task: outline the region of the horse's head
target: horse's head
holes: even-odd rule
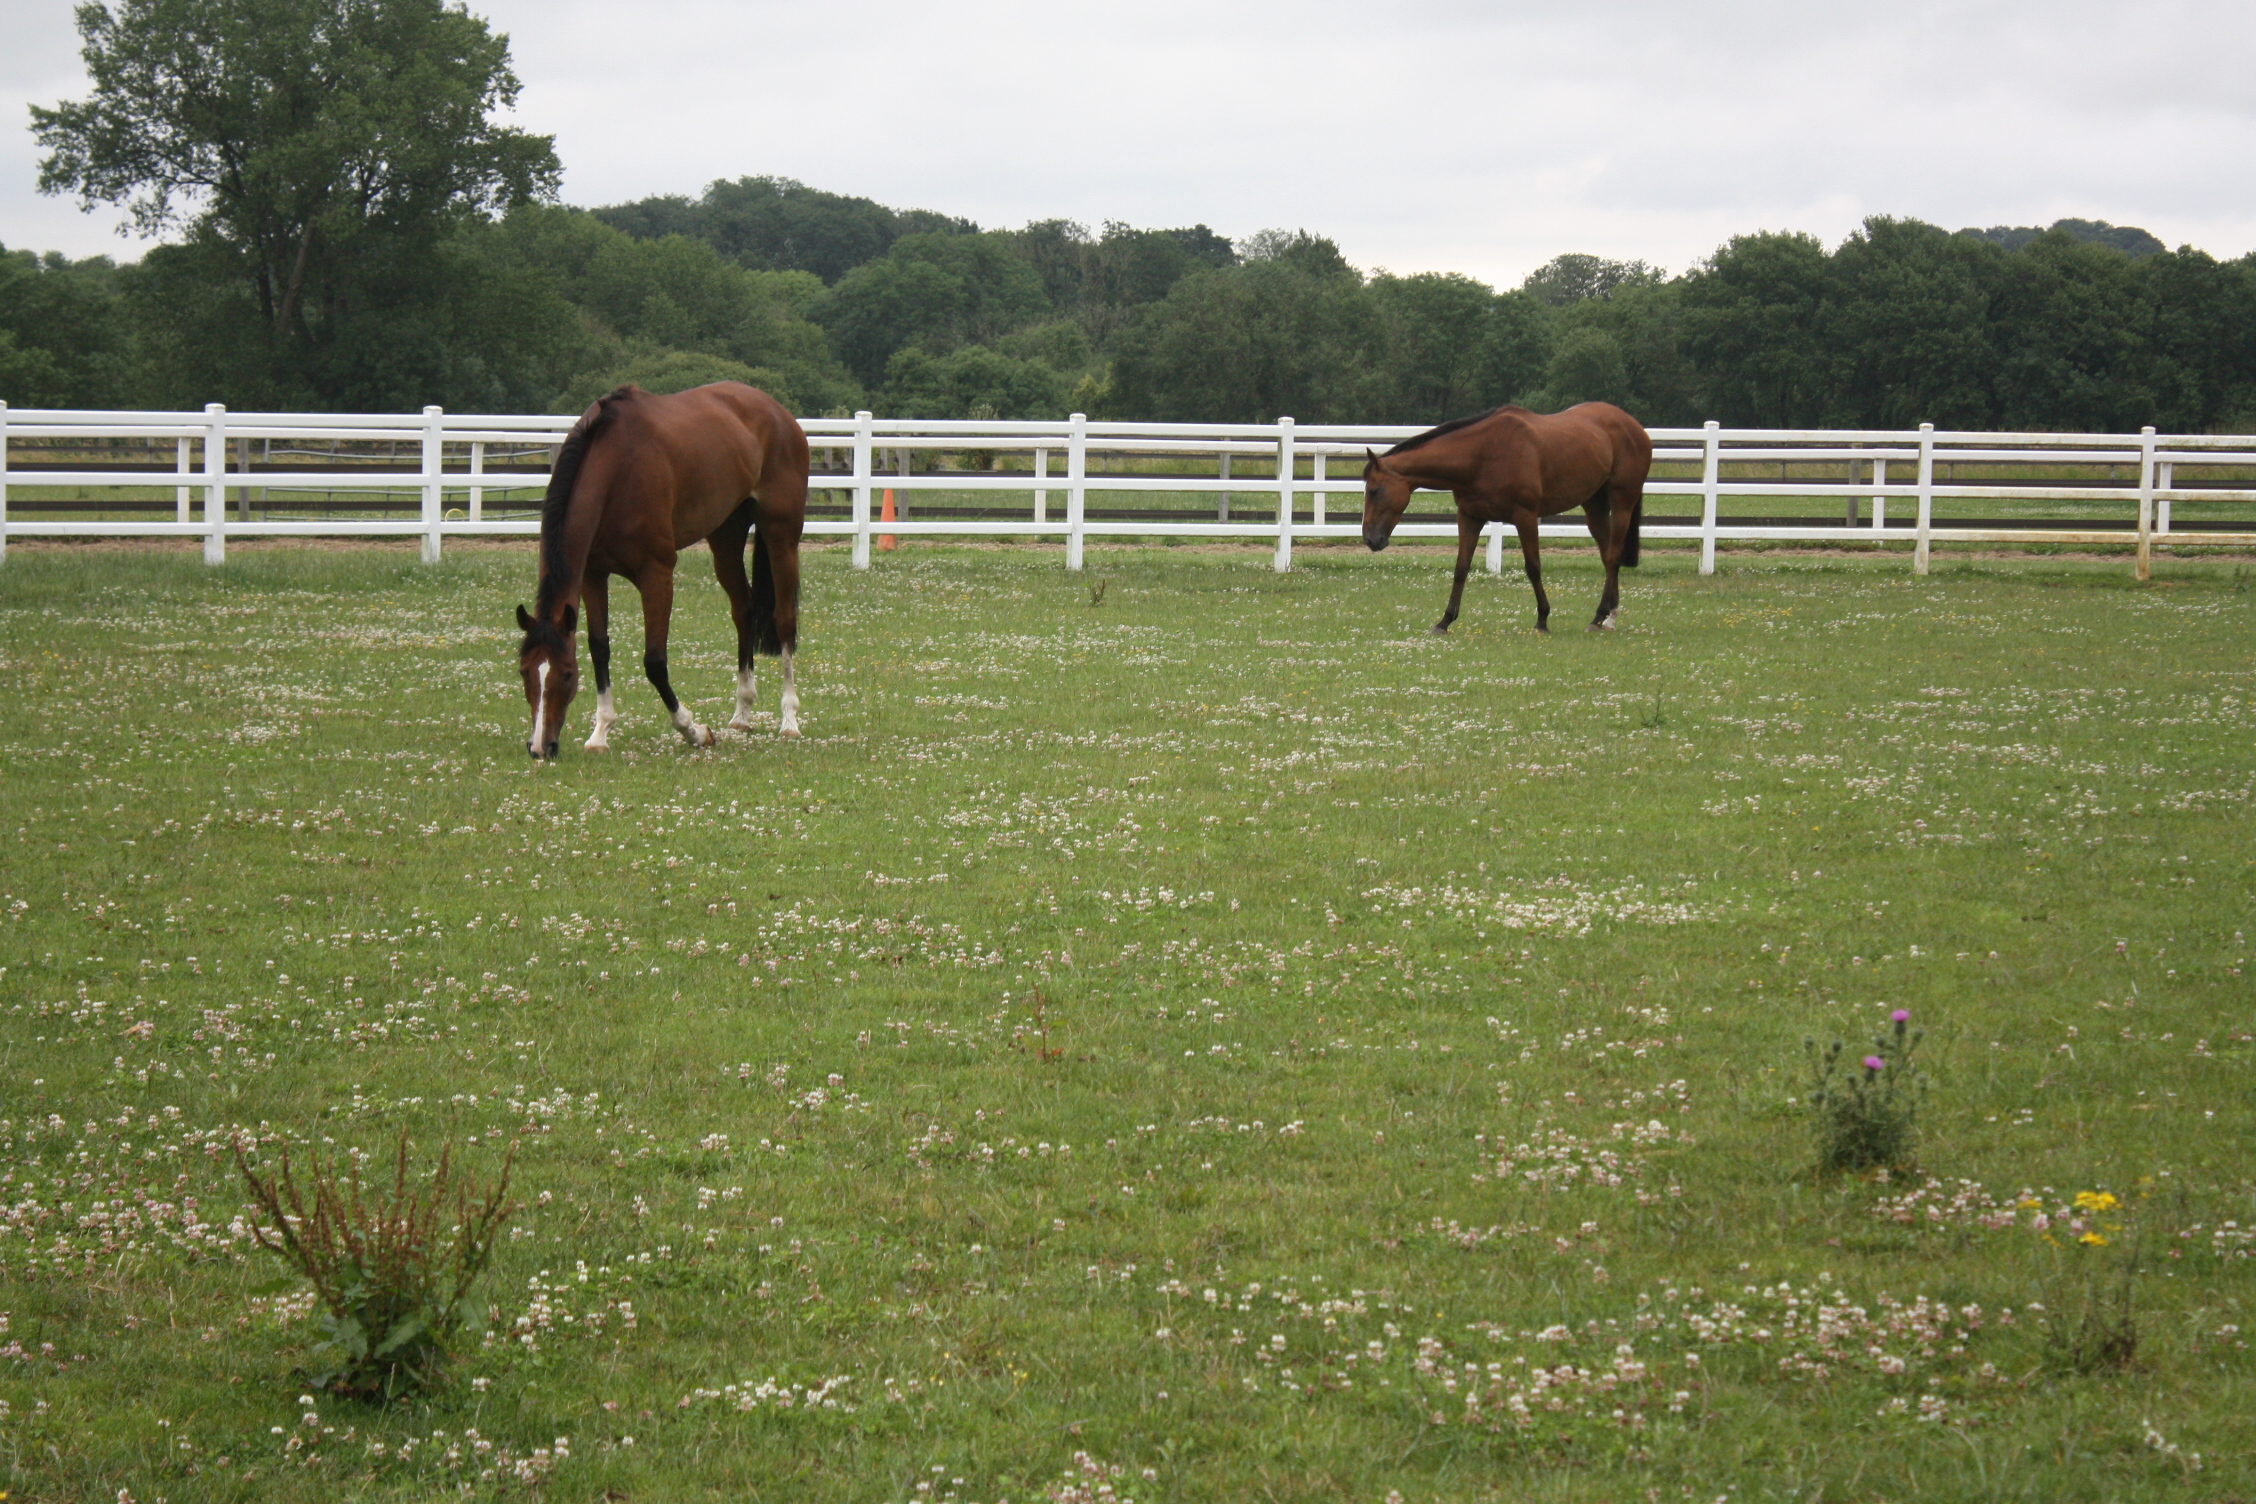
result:
[[[1407,506],[1414,487],[1407,478],[1388,469],[1383,456],[1367,449],[1367,462],[1363,474],[1365,498],[1362,526],[1363,541],[1373,553],[1385,549]]]
[[[520,605],[516,616],[524,635],[520,650],[520,668],[532,720],[527,748],[535,759],[553,759],[557,756],[565,715],[577,688],[575,632],[577,619],[577,605],[567,605],[560,625],[537,620]]]

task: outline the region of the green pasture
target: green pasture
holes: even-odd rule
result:
[[[2256,913],[2256,600],[2243,565],[2162,560],[2145,588],[2120,564],[1730,557],[1712,578],[1664,551],[1630,577],[1619,633],[1584,634],[1599,580],[1587,553],[1552,559],[1557,634],[1537,637],[1525,584],[1477,575],[1454,635],[1429,637],[1448,583],[1440,549],[1307,549],[1279,576],[1262,549],[1092,547],[1082,576],[1050,549],[907,544],[858,576],[839,545],[811,550],[799,669],[808,735],[778,740],[772,666],[756,731],[687,750],[637,677],[633,595],[618,596],[622,725],[590,756],[584,694],[554,767],[529,764],[510,613],[532,590],[532,545],[457,547],[426,568],[404,547],[237,547],[219,570],[184,549],[14,547],[0,570],[0,937],[0,1488],[10,1500],[1083,1500],[2244,1500],[2256,1496]],[[402,1134],[490,1176],[516,1144],[511,1231],[481,1289],[493,1323],[430,1396],[386,1409],[304,1393],[316,1318],[278,1261],[251,1248],[229,1147],[387,1156]],[[1805,1036],[1857,1054],[1905,1008],[1930,1082],[1916,1168],[1823,1181],[1802,1109]],[[690,556],[676,614],[672,678],[709,724],[729,719],[733,642],[706,560]]]

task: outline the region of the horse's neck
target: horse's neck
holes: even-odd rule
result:
[[[1471,481],[1478,467],[1480,452],[1479,446],[1447,443],[1446,439],[1393,457],[1391,468],[1418,487],[1437,490],[1453,490]]]
[[[561,623],[565,609],[579,602],[588,554],[597,528],[600,499],[583,490],[576,495],[562,523],[561,536],[553,541],[544,533],[541,540],[538,597],[541,606],[540,615],[552,625]]]

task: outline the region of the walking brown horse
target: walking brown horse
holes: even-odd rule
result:
[[[1536,596],[1538,631],[1548,631],[1549,602],[1541,581],[1538,520],[1580,506],[1606,565],[1605,588],[1590,630],[1611,630],[1619,614],[1619,568],[1638,564],[1643,488],[1652,459],[1651,440],[1637,420],[1613,405],[1591,401],[1548,416],[1510,405],[1441,425],[1397,444],[1383,455],[1367,452],[1363,539],[1372,552],[1384,550],[1415,489],[1451,490],[1457,506],[1459,541],[1454,582],[1446,612],[1432,631],[1444,634],[1459,614],[1463,591],[1483,524],[1510,523],[1520,536],[1527,576]]]
[[[709,541],[717,576],[729,598],[739,646],[734,730],[752,727],[756,654],[780,655],[782,666],[781,735],[800,735],[793,668],[799,588],[799,556],[808,484],[809,446],[796,420],[767,394],[738,383],[718,383],[671,395],[653,395],[629,384],[584,411],[559,450],[543,504],[538,592],[532,612],[519,605],[520,665],[533,722],[527,750],[536,758],[555,758],[569,704],[577,689],[575,633],[583,599],[599,701],[587,750],[603,750],[617,715],[610,685],[609,582],[614,574],[630,580],[642,596],[646,673],[682,736],[693,746],[710,746],[715,738],[679,701],[668,679],[667,648],[677,555],[700,540]],[[753,559],[749,582],[743,559],[749,534]]]

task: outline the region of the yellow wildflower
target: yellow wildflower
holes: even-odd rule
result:
[[[2109,1240],[2098,1232],[2085,1232],[2078,1241],[2089,1246],[2106,1246]]]
[[[2101,1212],[2117,1209],[2121,1204],[2120,1199],[2111,1193],[2100,1191],[2086,1191],[2077,1194],[2074,1204],[2078,1209],[2089,1212]]]

